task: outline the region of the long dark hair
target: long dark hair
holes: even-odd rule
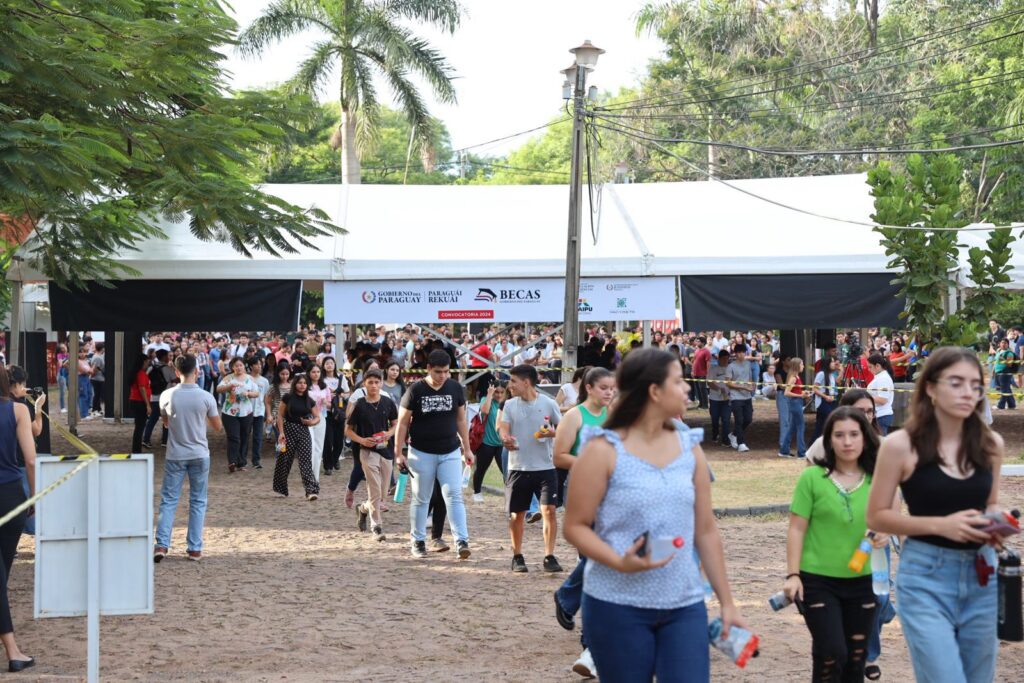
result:
[[[863,437],[863,449],[857,461],[858,465],[869,475],[873,475],[880,443],[879,435],[873,428],[863,413],[857,409],[849,406],[841,406],[832,412],[826,422],[823,433],[822,442],[825,453],[823,461],[827,477],[836,469],[836,459],[831,440],[833,431],[836,423],[843,420],[852,420],[856,422],[861,430]]]
[[[286,369],[289,375],[289,387],[297,373],[293,373],[292,370],[291,365],[287,363],[281,363],[277,365],[273,378],[273,386],[279,388],[282,383],[281,375]]]
[[[871,426],[877,434],[881,434],[881,429],[877,422],[876,407],[872,396],[866,389],[860,388],[854,388],[845,390],[839,402],[839,406],[851,406],[860,401],[866,399],[871,402],[872,408],[872,417],[870,421]]]
[[[150,363],[148,354],[141,352],[136,355],[135,361],[132,364],[129,376],[130,376],[133,384],[135,383],[138,372],[148,368]]]
[[[619,367],[616,377],[619,393],[619,400],[609,414],[603,427],[610,430],[628,428],[637,422],[648,404],[650,386],[663,384],[668,377],[671,364],[680,364],[680,358],[660,349],[635,349],[627,355]],[[674,429],[670,421],[666,421],[665,429]]]
[[[917,457],[917,470],[939,460],[938,446],[939,436],[939,427],[931,397],[926,392],[927,385],[936,383],[943,371],[960,362],[965,362],[977,369],[980,383],[984,386],[984,373],[980,362],[973,351],[958,347],[941,347],[930,354],[917,379],[909,410],[909,417],[904,426]],[[986,471],[992,469],[992,459],[999,453],[992,431],[982,417],[983,401],[979,400],[973,412],[964,422],[961,437],[960,449],[957,455],[957,467],[962,474],[966,474],[969,465]]]
[[[304,400],[306,409],[311,411],[315,403],[309,393],[310,380],[306,374],[302,373],[296,373],[291,381],[289,394],[283,399],[286,405],[286,412],[290,415],[292,411],[293,404],[297,401]],[[304,394],[300,396],[296,393],[295,387],[299,381],[305,382],[307,387]]]
[[[6,367],[2,364],[0,364],[0,401],[6,401],[11,399],[10,392],[10,379]]]
[[[588,386],[593,386],[603,379],[610,377],[614,377],[614,374],[608,369],[601,367],[588,368],[584,378],[580,385],[578,396],[577,405],[582,405],[587,399],[589,395]]]

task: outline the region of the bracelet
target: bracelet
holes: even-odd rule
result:
[[[800,578],[800,574],[798,573],[791,573],[786,575],[785,580],[787,580],[790,578],[795,577]]]

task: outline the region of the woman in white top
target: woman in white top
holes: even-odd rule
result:
[[[331,403],[332,393],[323,378],[323,372],[320,366],[315,365],[310,368],[308,375],[309,381],[308,395],[314,402],[319,411],[321,418],[327,415]],[[311,434],[312,458],[312,466],[314,478],[319,482],[321,464],[323,460],[324,447],[326,436],[326,423],[325,419],[319,419],[315,424],[309,427]]]
[[[556,395],[556,401],[563,415],[577,405],[579,396],[580,385],[589,367],[575,369],[571,382],[563,384],[559,389]]]
[[[876,417],[882,436],[887,435],[893,421],[894,382],[890,373],[891,368],[887,359],[878,352],[869,356],[868,361],[869,370],[873,373],[874,377],[868,384],[867,389],[871,395],[876,405]]]

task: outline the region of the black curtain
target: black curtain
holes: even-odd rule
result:
[[[290,330],[297,329],[301,294],[301,280],[140,280],[115,282],[112,288],[93,283],[86,289],[63,289],[52,283],[49,291],[53,330]]]
[[[690,330],[735,329],[790,329],[870,327],[884,326],[899,327],[899,314],[904,308],[904,299],[897,297],[898,286],[890,284],[893,275],[885,273],[844,274],[773,275],[721,275],[681,277],[680,289],[684,328]]]

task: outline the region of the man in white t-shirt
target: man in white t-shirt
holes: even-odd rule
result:
[[[875,375],[866,388],[871,395],[876,405],[876,417],[881,432],[883,436],[887,434],[892,425],[894,413],[893,409],[894,387],[894,382],[888,371],[888,361],[880,354],[875,353],[867,359],[869,370]]]

